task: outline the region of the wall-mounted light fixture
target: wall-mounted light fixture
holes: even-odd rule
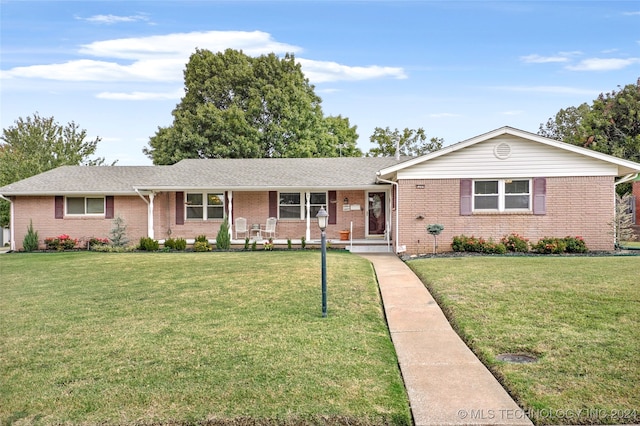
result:
[[[343,199],[343,203],[345,204],[349,204],[349,200],[348,197],[346,197]]]

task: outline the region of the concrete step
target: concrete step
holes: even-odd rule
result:
[[[354,253],[389,253],[394,251],[391,245],[387,246],[386,244],[384,245],[355,245],[351,246],[347,245],[345,249]]]

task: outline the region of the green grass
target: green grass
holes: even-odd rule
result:
[[[640,249],[640,241],[625,241],[627,242],[622,242],[621,245],[623,248]]]
[[[292,252],[210,253],[59,253],[7,254],[0,256],[0,418],[3,425],[15,422],[42,424],[196,424],[409,424],[411,420],[407,399],[384,318],[372,267],[365,259],[346,253],[328,252],[328,318],[321,318],[320,255],[318,251]]]
[[[489,367],[536,424],[628,424],[640,421],[640,278],[640,257],[541,257],[475,257],[424,259],[408,262],[439,302],[464,340]],[[517,353],[535,355],[540,361],[532,364],[509,364],[496,361],[495,356],[501,353]]]

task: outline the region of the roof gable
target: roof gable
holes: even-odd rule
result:
[[[588,165],[594,165],[597,161],[604,168],[612,169],[611,175],[621,176],[640,172],[640,164],[566,143],[547,138],[531,133],[506,126],[449,146],[442,149],[381,170],[378,175],[387,178],[408,169],[422,164],[426,167],[436,159],[443,157],[452,157],[454,153],[494,140],[498,141],[502,138],[509,137],[527,141],[531,144],[540,144],[545,147],[552,148],[551,152],[555,151],[555,155],[574,154],[571,158],[578,162],[583,162]],[[483,164],[478,165],[479,161],[476,161],[476,167],[482,168]],[[605,174],[601,172],[597,174]]]

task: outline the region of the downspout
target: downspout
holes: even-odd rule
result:
[[[614,228],[613,232],[614,238],[614,247],[617,249],[619,246],[619,242],[617,238],[616,215],[617,217],[617,202],[615,198],[615,188],[619,185],[637,179],[640,173],[631,173],[622,178],[616,182],[614,182],[614,219],[613,224]]]
[[[149,194],[149,201],[144,197],[136,187],[135,191],[140,197],[148,206],[148,219],[147,236],[152,239],[155,239],[154,234],[153,207],[154,209],[153,203],[155,194],[152,190]]]
[[[395,221],[395,232],[394,236],[395,248],[395,253],[398,254],[399,252],[399,247],[398,243],[399,241],[399,211],[398,207],[399,191],[399,186],[397,182],[392,181],[384,179],[379,176],[378,172],[376,176],[376,182],[381,182],[391,184],[396,187],[396,194],[394,202],[394,206],[396,214]]]
[[[15,214],[14,209],[14,203],[8,198],[0,194],[0,198],[1,198],[9,202],[10,206],[10,217],[9,215],[10,222],[9,220],[10,226],[9,225],[10,232],[10,249],[15,252],[15,241],[14,222],[14,218]],[[1,228],[0,231],[1,233]]]

